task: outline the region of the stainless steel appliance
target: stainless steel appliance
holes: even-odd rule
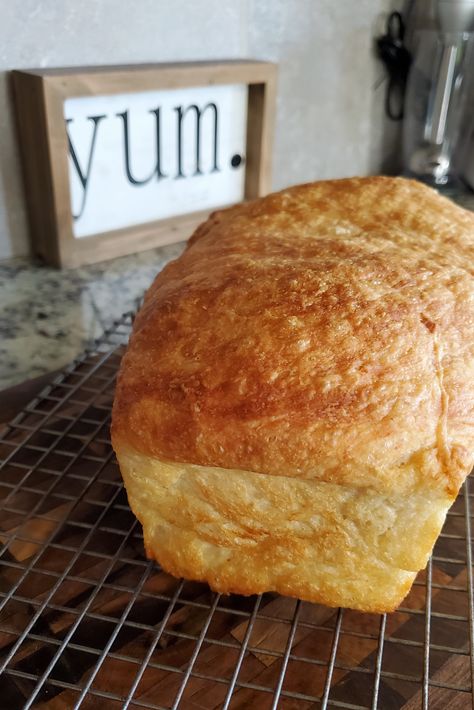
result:
[[[460,163],[456,159],[463,132],[465,111],[467,103],[469,84],[469,73],[473,64],[474,32],[474,0],[436,0],[434,7],[436,28],[419,32],[416,38],[415,58],[409,75],[405,105],[403,140],[404,166],[407,173],[440,188],[459,188],[461,172]]]

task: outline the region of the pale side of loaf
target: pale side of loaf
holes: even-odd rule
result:
[[[424,567],[449,508],[474,461],[474,216],[419,183],[398,178],[375,177],[322,182],[295,187],[245,205],[218,212],[197,230],[183,255],[165,268],[148,291],[120,370],[113,415],[112,437],[132,508],[143,525],[147,553],[173,574],[206,581],[217,591],[250,594],[270,590],[314,601],[372,611],[393,610],[407,593],[418,570]]]

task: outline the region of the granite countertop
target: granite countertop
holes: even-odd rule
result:
[[[96,339],[122,314],[135,309],[144,292],[158,272],[171,260],[179,256],[184,248],[184,242],[90,266],[62,271],[34,263],[27,259],[16,259],[0,264],[0,390],[65,366]]]

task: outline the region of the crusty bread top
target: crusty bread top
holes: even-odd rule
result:
[[[373,177],[321,182],[294,187],[247,204],[214,213],[195,233],[183,255],[158,274],[135,321],[133,334],[120,370],[113,415],[113,443],[116,448],[126,447],[162,459],[278,475],[311,478],[359,486],[373,485],[388,489],[428,484],[454,496],[474,461],[474,216],[421,184],[400,178]]]

